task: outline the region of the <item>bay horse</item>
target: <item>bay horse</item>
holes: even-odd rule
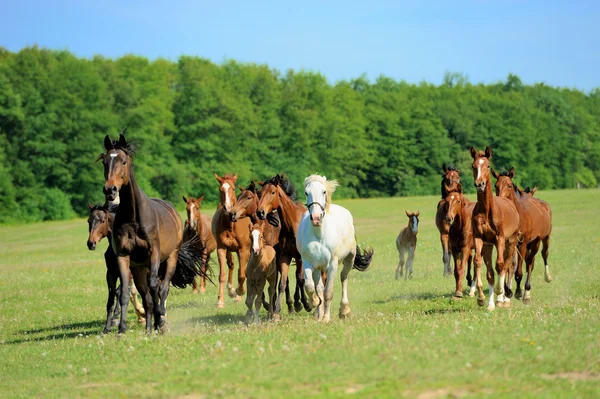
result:
[[[444,174],[442,175],[441,188],[441,200],[438,202],[435,222],[440,234],[440,241],[442,246],[444,269],[444,277],[451,275],[452,271],[450,264],[449,228],[450,226],[444,222],[445,210],[445,199],[450,192],[456,192],[460,180],[459,175],[460,171],[453,166],[447,166],[443,163],[442,167]]]
[[[494,292],[497,296],[497,307],[509,306],[511,293],[505,290],[507,267],[505,259],[512,261],[519,233],[520,224],[519,213],[511,200],[493,195],[491,185],[490,160],[493,152],[489,146],[483,151],[478,151],[472,146],[470,151],[473,159],[472,168],[477,194],[477,202],[473,211],[472,220],[473,237],[475,249],[475,258],[476,282],[478,294],[478,305],[483,306],[485,299],[483,292],[481,275],[482,257],[484,243],[493,244],[497,249],[496,270],[499,279],[494,286],[494,271],[491,265],[487,265],[487,271],[486,275],[490,290],[488,310],[494,310]]]
[[[287,177],[278,174],[263,183],[257,213],[258,217],[263,220],[272,212],[277,211],[281,222],[281,231],[279,237],[279,244],[281,248],[280,258],[278,262],[278,268],[281,274],[278,293],[273,314],[273,321],[280,321],[281,305],[281,298],[287,289],[289,266],[293,258],[296,264],[296,278],[297,284],[294,296],[295,307],[292,307],[291,298],[287,302],[289,313],[301,311],[300,302],[308,313],[313,309],[305,296],[304,285],[305,281],[302,264],[302,259],[296,245],[296,237],[302,216],[306,210],[305,206],[295,201],[296,189]]]
[[[264,228],[269,224],[265,221],[260,221],[250,227],[250,233],[252,240],[251,253],[247,268],[247,297],[245,302],[248,309],[246,316],[246,324],[254,323],[259,325],[259,314],[264,295],[264,288],[267,282],[269,283],[268,293],[269,303],[267,306],[268,314],[268,319],[270,319],[273,311],[274,296],[276,292],[277,278],[276,256],[275,249],[266,243],[266,238]]]
[[[186,204],[187,219],[185,223],[184,233],[189,229],[197,235],[202,243],[202,266],[204,270],[203,274],[199,277],[199,285],[195,279],[193,283],[193,293],[199,293],[204,294],[206,287],[206,268],[211,254],[216,248],[216,241],[213,236],[211,227],[212,221],[212,217],[200,212],[200,208],[204,195],[197,198],[183,196],[183,199]]]
[[[108,291],[108,295],[106,307],[107,314],[104,334],[110,332],[112,326],[117,324],[120,311],[120,297],[122,288],[115,285],[119,278],[119,274],[117,262],[117,258],[112,247],[112,226],[118,205],[107,204],[103,205],[95,205],[88,203],[90,214],[88,218],[88,227],[89,234],[87,242],[87,246],[89,250],[95,250],[98,244],[103,238],[108,237],[108,246],[104,254],[106,269],[106,279]],[[131,282],[129,290],[130,294],[129,297],[134,306],[134,309],[138,317],[138,322],[145,323],[145,312],[137,297],[138,292],[133,281],[133,276],[130,275]],[[144,274],[142,278],[147,278]]]
[[[296,236],[296,245],[302,256],[305,278],[305,287],[308,295],[312,300],[312,306],[315,307],[314,318],[319,321],[329,322],[334,280],[339,263],[344,264],[341,272],[342,296],[339,312],[339,317],[343,319],[351,315],[348,298],[348,274],[352,268],[362,272],[368,269],[373,257],[373,249],[368,249],[363,253],[356,243],[355,232],[352,215],[347,209],[332,203],[332,195],[338,185],[337,180],[327,180],[325,176],[311,175],[306,178],[304,182],[307,209],[302,218]],[[326,283],[322,282],[321,271],[327,271]]]
[[[246,267],[250,254],[250,247],[251,243],[249,231],[251,223],[250,218],[243,218],[235,222],[231,220],[230,213],[237,200],[235,193],[235,184],[238,177],[237,173],[233,175],[227,174],[220,176],[215,173],[214,175],[219,184],[220,202],[212,220],[212,233],[216,241],[218,262],[219,262],[219,290],[216,308],[224,308],[225,266],[229,268],[227,289],[229,296],[238,300],[245,292]],[[233,286],[232,278],[234,267],[232,253],[237,253],[239,266],[238,273],[238,286],[236,290]]]
[[[405,280],[412,278],[413,266],[413,262],[417,243],[417,239],[419,219],[420,212],[410,213],[405,210],[406,215],[409,219],[407,227],[403,228],[400,232],[396,240],[396,245],[399,255],[399,262],[395,274],[395,279],[397,279],[403,275],[405,260],[405,253],[407,252]]]
[[[545,266],[545,281],[549,283],[552,279],[547,261],[552,224],[552,212],[548,203],[532,197],[537,188],[521,195],[519,190],[514,183],[515,172],[514,167],[508,171],[504,171],[499,174],[493,170],[492,173],[497,180],[495,186],[497,196],[505,197],[513,202],[519,214],[521,225],[521,236],[518,245],[517,267],[515,273],[515,278],[517,285],[515,297],[521,299],[521,283],[523,275],[522,266],[525,259],[527,270],[527,278],[525,284],[525,293],[522,299],[525,304],[530,303],[531,273],[534,267],[535,257],[542,242],[542,255]]]
[[[97,158],[103,162],[105,181],[103,191],[107,201],[112,201],[119,195],[120,201],[113,223],[112,246],[116,254],[121,281],[121,315],[118,332],[123,335],[126,331],[126,314],[128,298],[124,290],[128,288],[130,267],[135,270],[134,276],[140,268],[149,271],[147,280],[139,282],[138,289],[145,294],[142,298],[146,316],[146,332],[151,333],[153,329],[152,321],[154,317],[154,328],[160,332],[167,332],[166,313],[166,302],[171,284],[179,288],[183,288],[192,283],[195,277],[204,273],[201,264],[201,248],[198,237],[194,236],[185,241],[183,239],[183,224],[180,216],[172,205],[160,199],[149,198],[138,185],[135,176],[132,162],[135,152],[133,147],[121,132],[118,140],[112,142],[108,134],[104,140],[105,152]],[[164,263],[164,275],[158,273],[162,263]]]

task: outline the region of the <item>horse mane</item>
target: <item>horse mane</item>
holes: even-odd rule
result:
[[[446,165],[446,171],[458,171],[456,172],[460,171],[453,165]],[[445,174],[443,174],[442,177],[445,177]]]
[[[108,210],[105,206],[104,204],[94,204],[93,207],[89,208],[90,212],[90,214],[96,211],[106,211]]]
[[[326,210],[328,207],[328,205],[332,203],[332,195],[335,191],[339,184],[337,180],[327,180],[326,176],[322,176],[314,174],[307,177],[304,181],[305,188],[309,183],[314,182],[318,182],[322,184],[326,187]]]
[[[136,143],[132,140],[126,140],[123,135],[126,129],[125,127],[120,134],[119,139],[110,141],[112,146],[114,150],[121,150],[126,153],[129,157],[133,159],[136,153]],[[105,157],[106,155],[105,153],[101,153],[96,159],[95,162],[97,162]],[[124,143],[121,140],[123,137]]]
[[[481,150],[477,151],[475,158],[486,157],[485,151],[484,150]]]
[[[271,184],[281,187],[282,189],[291,200],[295,201],[297,197],[296,189],[292,183],[287,175],[283,174],[277,174],[277,175],[265,181],[262,185]]]
[[[220,177],[224,180],[235,180],[236,178],[237,177],[233,174],[225,174]]]
[[[500,172],[498,176],[505,176],[510,177],[510,172],[506,170],[504,170]]]

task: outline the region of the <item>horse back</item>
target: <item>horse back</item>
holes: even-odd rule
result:
[[[494,224],[497,226],[501,226],[505,236],[507,238],[518,232],[520,228],[520,216],[515,204],[510,199],[502,197],[494,197],[494,201],[499,211],[499,215],[494,215]]]
[[[520,204],[525,214],[525,218],[527,219],[528,228],[528,232],[531,238],[539,237],[542,238],[549,236],[552,228],[552,223],[551,219],[552,215],[550,206],[544,201],[534,198],[525,198],[520,201]]]
[[[171,253],[175,250],[178,249],[181,243],[183,235],[183,224],[180,216],[173,206],[173,205],[161,199],[151,198],[149,203],[156,216],[158,222],[156,226],[160,243],[160,249],[163,260]]]
[[[216,242],[212,233],[212,218],[204,213],[200,213],[200,222],[198,225],[199,229],[198,234],[200,238],[206,247],[207,252],[210,253],[216,248]]]

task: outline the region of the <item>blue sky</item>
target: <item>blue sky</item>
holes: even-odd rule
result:
[[[49,1],[18,0],[3,3],[3,22],[0,26],[0,46],[16,51],[28,45],[70,50],[79,56],[90,57],[98,53],[110,58],[132,53],[154,58],[161,57],[175,60],[181,55],[197,55],[218,62],[230,58],[246,62],[263,63],[282,71],[292,68],[320,71],[332,82],[357,77],[364,73],[372,80],[382,74],[399,80],[441,83],[445,70],[467,74],[471,82],[494,82],[505,79],[508,73],[516,73],[527,83],[542,82],[551,85],[589,90],[600,86],[600,1],[455,0],[451,1],[293,1],[130,1],[126,0],[88,1],[61,0]]]

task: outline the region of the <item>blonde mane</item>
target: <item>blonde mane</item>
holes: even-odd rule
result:
[[[322,176],[314,174],[307,177],[304,181],[304,187],[306,188],[307,185],[312,182],[318,182],[324,185],[326,189],[326,199],[325,210],[327,211],[329,208],[329,206],[332,202],[332,195],[335,191],[339,184],[337,180],[327,180],[326,176]]]

